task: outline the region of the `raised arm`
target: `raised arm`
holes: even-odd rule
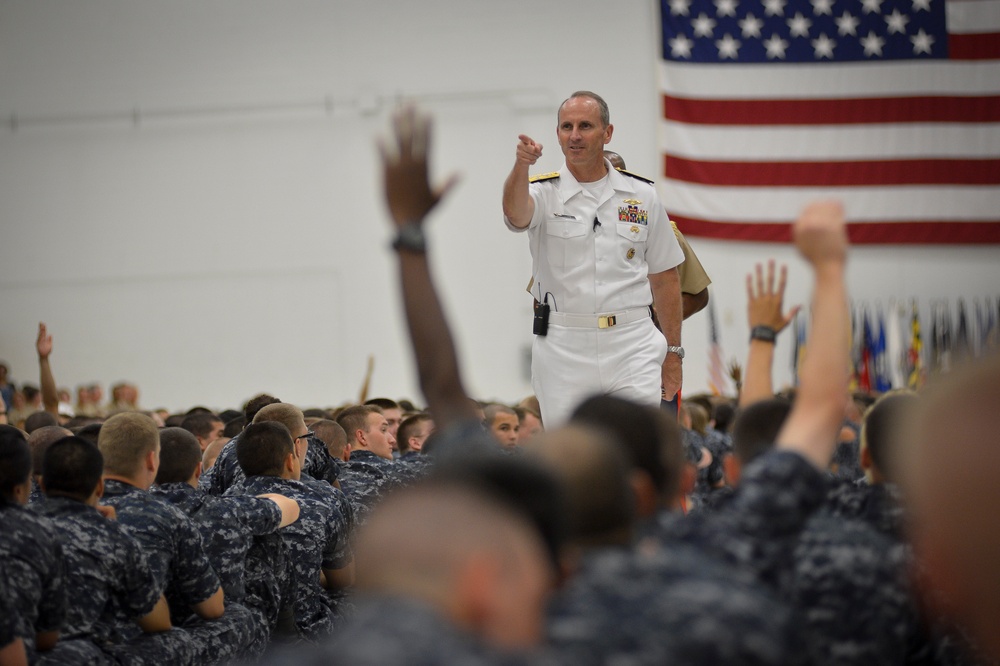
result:
[[[820,469],[826,469],[834,449],[846,405],[849,376],[849,334],[850,324],[844,279],[848,243],[842,206],[837,202],[826,201],[811,204],[801,214],[793,229],[796,246],[815,271],[815,284],[812,305],[812,321],[807,351],[802,364],[800,384],[793,407],[777,439],[778,447],[800,453]]]
[[[463,386],[453,340],[437,293],[432,281],[425,251],[397,242],[401,293],[422,392],[439,428],[456,421],[477,418],[474,406]],[[401,233],[416,231],[420,237],[425,218],[457,180],[454,176],[440,187],[432,188],[428,180],[428,150],[431,136],[430,120],[408,106],[394,116],[392,138],[379,144],[383,162],[386,200],[393,223]]]
[[[515,163],[510,173],[504,183],[503,192],[503,211],[506,218],[513,226],[522,229],[528,227],[534,212],[534,201],[529,193],[529,167],[537,162],[542,153],[542,145],[536,142],[526,135],[519,135]]]
[[[50,365],[49,358],[53,347],[52,336],[47,333],[47,329],[45,323],[39,323],[38,335],[36,343],[36,349],[38,354],[40,371],[40,384],[43,406],[46,411],[58,416],[58,391]]]
[[[681,346],[681,327],[683,307],[682,306],[679,276],[676,268],[648,275],[657,317],[662,331],[670,346]],[[682,360],[676,353],[668,353],[664,360],[662,371],[663,400],[671,400],[681,388],[682,380]]]
[[[748,303],[748,322],[751,332],[750,346],[742,390],[739,399],[739,406],[743,407],[774,396],[772,377],[774,350],[777,335],[787,327],[800,309],[797,305],[787,315],[783,313],[783,300],[787,279],[787,266],[781,265],[777,286],[775,286],[775,261],[769,260],[767,266],[766,281],[761,264],[756,265],[754,274],[748,274],[746,280]]]

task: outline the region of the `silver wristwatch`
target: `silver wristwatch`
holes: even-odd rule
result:
[[[675,353],[682,361],[685,356],[685,351],[683,347],[679,346],[673,346],[671,345],[667,347],[667,353]]]

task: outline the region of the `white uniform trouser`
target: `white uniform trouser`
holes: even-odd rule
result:
[[[566,327],[549,323],[547,336],[535,336],[532,351],[532,386],[541,408],[543,423],[547,429],[563,425],[582,400],[597,394],[609,394],[641,404],[659,406],[661,394],[661,371],[668,342],[649,317],[638,321],[605,329]]]

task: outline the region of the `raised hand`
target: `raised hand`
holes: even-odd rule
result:
[[[783,314],[783,300],[787,279],[787,266],[781,265],[777,286],[775,284],[775,260],[769,260],[767,264],[766,278],[761,264],[756,264],[754,274],[748,274],[746,280],[748,303],[748,323],[751,329],[758,326],[764,326],[779,332],[788,326],[799,310],[799,306],[794,306],[788,314]]]
[[[516,161],[521,164],[530,165],[534,165],[542,154],[542,144],[536,142],[525,134],[518,137],[519,141],[516,151]]]
[[[52,336],[48,335],[46,325],[43,323],[39,323],[38,335],[36,343],[36,349],[40,360],[48,359],[53,347]]]
[[[431,138],[431,122],[429,117],[420,113],[411,105],[406,105],[394,114],[392,137],[378,141],[383,164],[385,194],[391,217],[398,228],[409,222],[419,223],[437,204],[457,181],[457,176],[452,176],[441,186],[434,188],[429,183],[427,153]]]
[[[818,270],[826,266],[843,266],[846,261],[848,242],[843,208],[839,201],[820,201],[808,205],[803,211],[794,225],[793,230],[794,241],[801,254]]]

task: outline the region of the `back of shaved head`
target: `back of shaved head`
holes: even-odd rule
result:
[[[952,374],[929,386],[921,398],[921,406],[910,418],[903,445],[898,447],[897,467],[906,500],[912,513],[912,540],[936,594],[932,599],[953,614],[996,659],[1000,657],[1000,600],[1000,535],[995,516],[995,507],[1000,506],[1000,408],[1000,356],[995,356]]]
[[[621,446],[610,431],[577,424],[547,432],[532,444],[528,451],[549,465],[562,480],[566,491],[569,508],[570,539],[580,544],[609,544],[625,542],[630,538],[634,515],[634,502],[629,479],[630,467]]]
[[[41,427],[30,434],[27,440],[32,452],[32,465],[33,473],[37,475],[41,474],[44,457],[49,446],[55,442],[66,437],[74,435],[71,431],[58,425]]]
[[[540,639],[544,597],[537,591],[549,589],[550,577],[542,543],[536,531],[525,518],[492,497],[467,485],[436,481],[425,481],[418,485],[395,492],[380,503],[359,533],[355,552],[357,589],[365,593],[417,599],[434,606],[464,628],[480,633],[485,639],[510,645],[527,645]],[[492,586],[489,620],[478,617],[482,607],[470,608],[466,592],[470,569],[494,571],[496,584]]]
[[[487,495],[462,485],[450,483],[427,483],[395,493],[380,504],[360,533],[356,549],[357,587],[368,590],[423,594],[429,585],[439,589],[434,594],[447,592],[459,563],[478,552],[493,552],[514,566],[522,554],[534,550],[541,556],[541,545],[533,529],[524,518]]]

